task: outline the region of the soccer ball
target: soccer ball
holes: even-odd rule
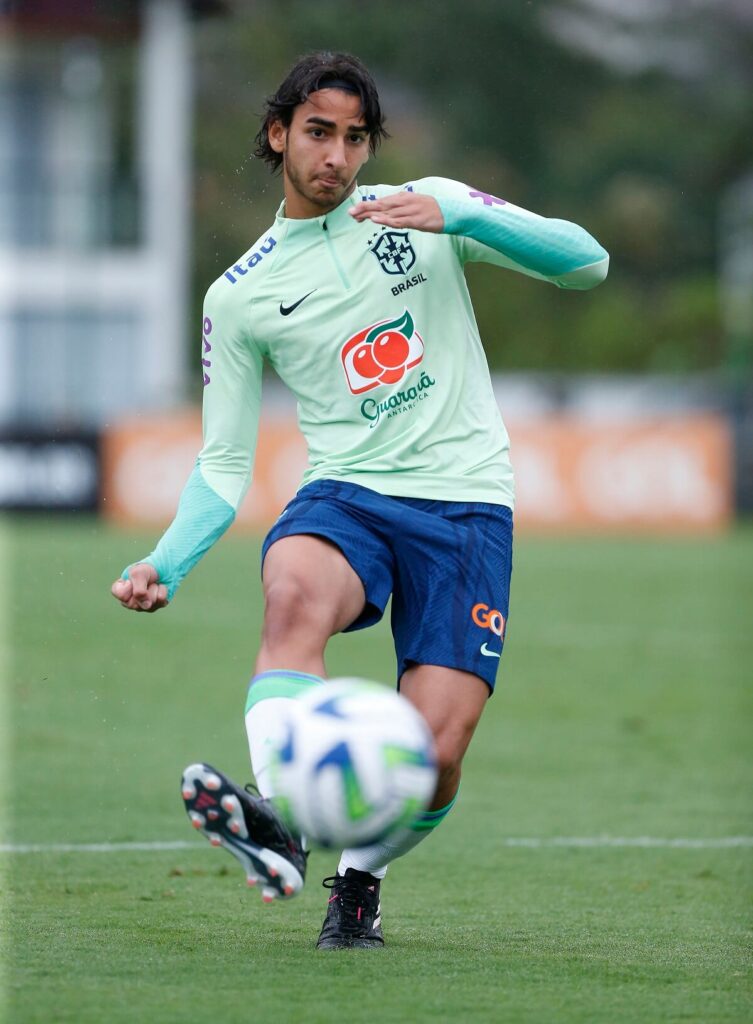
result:
[[[289,701],[288,717],[281,732],[282,739],[273,753],[273,787],[276,804],[292,827],[323,846],[355,847],[373,843],[409,824],[426,808],[435,790],[437,774],[433,737],[422,715],[404,698],[382,686],[359,679],[341,678],[310,689],[300,698]]]

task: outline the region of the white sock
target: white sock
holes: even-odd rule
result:
[[[369,846],[344,850],[341,856],[337,871],[342,876],[350,868],[369,873],[380,880],[385,877],[389,863],[413,849],[442,822],[454,804],[457,797],[457,792],[450,803],[441,809],[422,813],[409,828],[401,829],[395,834],[378,843]]]
[[[261,673],[251,679],[246,706],[245,721],[253,771],[258,789],[262,797],[269,798],[274,795],[270,777],[272,760],[271,753],[273,747],[284,740],[283,725],[288,704],[313,685],[322,684],[321,677],[292,671],[278,670]]]

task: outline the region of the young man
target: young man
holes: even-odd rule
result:
[[[336,875],[324,882],[332,891],[318,948],[381,947],[379,890],[389,862],[413,848],[441,822],[456,799],[463,756],[491,691],[504,641],[511,567],[513,487],[508,438],[498,410],[463,274],[466,261],[485,261],[573,289],[591,288],[606,276],[608,255],[581,227],[527,212],[476,188],[436,177],[398,186],[357,186],[357,175],[385,134],[376,88],[364,65],[348,54],[314,53],[299,60],[268,104],[257,153],[275,169],[282,168],[284,200],[274,223],[207,293],[203,324],[204,443],[172,524],[151,555],[126,570],[111,590],[127,609],[153,612],[165,606],[188,571],[231,524],[250,481],[259,413],[262,363],[265,358],[296,396],[310,459],[303,486],[277,520],[263,544],[262,569],[265,609],[261,642],[246,705],[246,721],[258,799],[206,764],[191,765],[183,775],[183,796],[193,824],[240,859],[251,885],[261,881],[265,900],[293,896],[304,884],[306,857],[299,838],[289,833],[270,802],[269,752],[286,702],[323,680],[325,644],[338,631],[364,628],[380,620],[390,594],[400,690],[426,717],[436,740],[440,778],[432,804],[406,835],[342,854]]]

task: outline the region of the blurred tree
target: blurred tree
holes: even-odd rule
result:
[[[475,306],[491,364],[496,368],[605,370],[698,369],[718,366],[723,354],[715,275],[715,230],[720,191],[753,163],[753,23],[734,0],[719,0],[712,8],[660,0],[640,17],[611,0],[446,0],[441,4],[387,0],[371,5],[335,0],[257,0],[235,5],[233,15],[204,24],[197,33],[196,227],[195,288],[197,307],[207,286],[267,227],[281,198],[281,184],[250,156],[264,96],[273,90],[298,54],[317,48],[342,49],[357,53],[371,68],[381,89],[392,137],[362,180],[403,182],[422,175],[437,174],[472,182],[542,214],[575,220],[591,230],[612,254],[609,280],[593,293],[573,295],[490,268],[468,268]]]

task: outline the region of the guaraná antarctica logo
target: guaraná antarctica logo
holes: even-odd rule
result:
[[[340,353],[346,378],[351,394],[358,395],[383,385],[392,385],[400,382],[407,371],[421,362],[424,352],[423,340],[415,328],[414,321],[407,308],[399,318],[381,321],[360,330],[346,341]]]
[[[347,383],[352,394],[359,395],[384,385],[388,386],[400,383],[408,371],[423,361],[424,343],[416,329],[410,312],[406,309],[400,318],[381,321],[360,330],[345,342],[341,351],[341,357]],[[407,411],[427,395],[421,394],[436,383],[425,371],[416,383],[405,390],[398,391],[381,401],[369,398],[362,402],[360,412],[372,427],[376,426],[383,414],[391,415]]]

